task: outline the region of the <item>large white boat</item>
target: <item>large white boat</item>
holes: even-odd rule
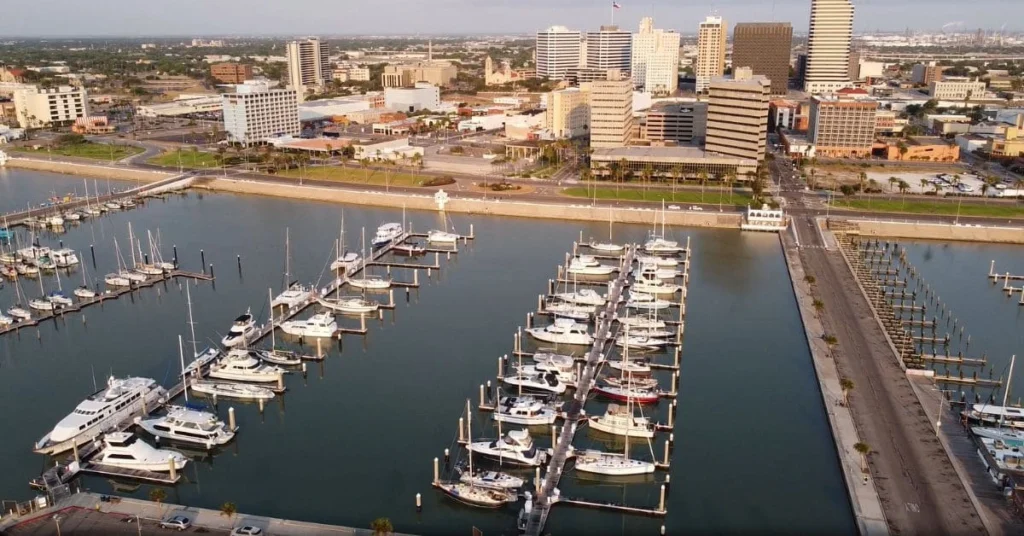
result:
[[[567,273],[578,275],[606,276],[611,274],[619,268],[613,266],[600,264],[597,260],[589,256],[580,256],[572,259],[567,268]]]
[[[471,442],[467,445],[467,449],[474,453],[498,460],[503,463],[528,466],[540,466],[547,460],[547,454],[538,450],[528,430],[513,430],[496,440]]]
[[[314,293],[312,289],[306,287],[298,283],[293,283],[284,291],[274,297],[271,304],[273,308],[283,307],[289,309],[305,304],[314,297]]]
[[[679,260],[674,258],[640,254],[635,257],[636,262],[642,265],[652,265],[662,267],[674,267],[679,264]]]
[[[995,461],[998,468],[1003,471],[1010,471],[1019,472],[1024,471],[1024,453],[1021,452],[1020,448],[1011,446],[998,439],[984,438],[979,438],[984,447]]]
[[[364,274],[360,277],[347,279],[347,283],[353,287],[366,290],[385,290],[391,287],[392,280],[389,278],[373,275],[365,275],[366,269],[364,268],[362,272]]]
[[[168,392],[152,379],[132,377],[120,379],[111,376],[108,380],[106,388],[95,393],[84,400],[70,414],[65,417],[46,435],[35,444],[36,452],[52,454],[70,450],[73,444],[81,444],[94,438],[101,433],[114,427],[145,408],[154,408],[159,400],[166,400]]]
[[[605,306],[607,298],[592,289],[580,289],[574,292],[569,292],[557,293],[551,296],[566,302],[579,305],[598,306]]]
[[[617,404],[609,404],[604,415],[588,417],[589,424],[592,429],[615,435],[634,438],[653,438],[655,431],[654,424],[645,417],[635,415],[625,407]]]
[[[362,314],[375,312],[381,307],[379,303],[357,296],[343,296],[335,299],[319,298],[318,303],[322,306],[331,310],[346,314]]]
[[[460,235],[442,230],[433,230],[428,232],[427,237],[427,241],[431,243],[442,244],[456,244],[460,238]]]
[[[118,273],[107,274],[104,278],[104,281],[106,285],[114,287],[127,287],[131,285],[131,280],[125,277]]]
[[[372,239],[371,243],[373,247],[378,248],[382,247],[388,244],[393,240],[399,237],[403,234],[403,229],[402,224],[391,222],[379,226],[376,233]]]
[[[646,252],[658,254],[677,254],[684,250],[677,241],[670,240],[660,237],[654,236],[647,240],[643,245]]]
[[[194,393],[199,393],[210,396],[214,396],[244,400],[257,401],[261,400],[266,401],[274,398],[275,394],[272,390],[263,387],[241,383],[222,382],[199,380],[192,380],[190,387]]]
[[[501,381],[509,385],[523,389],[546,392],[556,394],[561,394],[565,392],[567,388],[567,384],[561,380],[558,373],[552,372],[543,373],[533,372],[528,374],[524,372],[504,376]]]
[[[331,271],[347,271],[350,269],[359,265],[362,259],[358,253],[352,252],[346,252],[335,259],[330,266]]]
[[[202,445],[207,448],[228,443],[235,437],[235,431],[230,429],[214,414],[209,412],[182,406],[166,406],[166,414],[155,418],[138,421],[139,427],[155,437]]]
[[[17,250],[17,255],[25,261],[33,261],[39,258],[49,256],[51,252],[50,247],[35,245],[31,245],[31,246]]]
[[[460,473],[460,481],[466,484],[481,488],[504,490],[514,490],[522,487],[525,483],[524,479],[506,473],[495,471],[485,471],[477,472],[474,474],[467,471]]]
[[[575,364],[575,358],[570,355],[560,354],[545,350],[539,350],[530,357],[538,364],[548,368],[542,368],[542,370],[549,370],[556,369],[566,371],[571,371]]]
[[[639,293],[658,295],[673,294],[681,290],[681,285],[670,284],[656,278],[642,278],[634,281],[632,287],[632,291]]]
[[[576,377],[575,372],[571,368],[567,370],[562,370],[558,368],[542,364],[532,364],[530,365],[522,365],[515,368],[515,375],[530,378],[535,378],[540,377],[546,381],[548,374],[554,374],[558,382],[568,387],[576,387]]]
[[[987,426],[1000,426],[1024,429],[1024,409],[1010,406],[1004,406],[989,404],[973,404],[970,408],[963,411],[962,413],[970,422],[981,424]]]
[[[523,396],[505,397],[500,398],[493,416],[495,421],[529,426],[540,425],[546,425],[554,423],[557,418],[561,403],[548,402],[541,398],[528,395]]]
[[[544,305],[544,311],[559,317],[571,319],[583,322],[589,321],[593,313],[593,306],[583,306],[565,302],[551,302]]]
[[[53,260],[57,267],[68,267],[80,264],[80,262],[75,251],[69,248],[60,248],[62,249],[53,250],[50,255],[51,259]]]
[[[681,275],[674,267],[662,267],[655,264],[641,264],[633,270],[632,274],[634,278],[654,278],[666,280],[671,280]]]
[[[235,319],[227,334],[223,337],[221,342],[224,347],[231,348],[246,344],[257,335],[258,331],[254,318],[249,310],[245,314],[241,315]]]
[[[1024,430],[1010,428],[984,427],[975,426],[971,428],[972,432],[977,436],[1001,441],[1008,446],[1020,448],[1024,447]]]
[[[629,476],[653,473],[655,469],[655,463],[629,458],[627,454],[604,452],[593,450],[586,450],[576,454],[574,467],[578,471],[609,476]]]
[[[667,326],[666,322],[658,319],[641,316],[637,316],[631,317],[628,316],[624,317],[617,317],[614,319],[622,325],[630,327],[630,329],[665,329]]]
[[[209,376],[213,378],[246,382],[266,383],[278,381],[285,372],[278,367],[266,364],[252,351],[244,349],[232,349],[228,354],[212,364],[209,370]]]
[[[591,345],[593,342],[593,338],[588,332],[588,328],[586,324],[578,323],[571,319],[556,318],[553,323],[543,327],[529,328],[525,330],[531,337],[541,341],[556,344],[579,345]]]
[[[299,320],[293,320],[284,322],[279,325],[280,329],[285,333],[289,335],[303,337],[331,337],[337,332],[338,328],[333,314],[324,312],[313,315],[309,319]]]
[[[95,464],[135,470],[155,472],[169,472],[172,462],[176,470],[182,470],[189,460],[182,454],[175,451],[163,449],[157,449],[128,432],[113,432],[104,436],[102,450],[97,456]]]
[[[649,350],[653,350],[661,348],[667,345],[668,341],[661,339],[649,337],[637,336],[631,335],[619,335],[615,341],[616,346],[621,348],[626,347],[634,349]]]
[[[53,311],[55,307],[54,303],[44,297],[45,298],[38,298],[30,300],[28,303],[29,308],[40,311]]]
[[[666,309],[672,306],[674,304],[668,300],[656,299],[637,299],[641,296],[648,296],[650,295],[634,294],[625,304],[627,308],[642,310],[653,311]]]

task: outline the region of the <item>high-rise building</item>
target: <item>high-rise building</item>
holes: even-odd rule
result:
[[[652,142],[663,142],[688,143],[705,136],[707,116],[707,103],[699,103],[659,102],[650,108],[646,114],[644,126],[642,130],[643,138]]]
[[[878,102],[870,99],[848,97],[841,94],[815,95],[811,100],[811,104],[808,129],[808,140],[814,145],[816,155],[823,157],[845,158],[871,156],[875,134]]]
[[[850,0],[812,0],[807,47],[807,60],[804,81],[804,90],[809,93],[828,93],[850,85],[849,66],[854,17],[854,7]]]
[[[64,125],[72,123],[77,119],[88,116],[88,99],[86,90],[80,87],[66,86],[43,88],[36,86],[17,88],[13,93],[13,100],[18,124],[23,128],[37,128],[55,125]]]
[[[678,73],[680,42],[680,33],[653,28],[653,19],[645,16],[640,23],[638,33],[632,35],[631,58],[631,74],[634,86],[651,93],[670,94],[678,88]]]
[[[591,82],[590,91],[590,135],[592,148],[601,148],[620,147],[628,145],[633,136],[633,109],[632,102],[633,92],[632,81],[620,71],[609,71],[608,80]]]
[[[630,70],[632,36],[629,32],[621,30],[616,26],[601,26],[600,31],[586,33],[586,67],[605,70],[616,69],[626,73]]]
[[[564,79],[567,72],[580,66],[581,38],[581,32],[570,30],[563,26],[553,26],[536,34],[536,54],[537,76],[552,79]]]
[[[753,74],[766,76],[771,82],[772,94],[777,95],[787,94],[792,40],[792,26],[788,23],[738,23],[735,27],[733,35],[732,64],[733,68],[742,67],[751,67]]]
[[[726,52],[727,28],[727,23],[724,18],[716,16],[709,16],[699,24],[698,39],[698,54],[695,67],[696,83],[696,89],[698,93],[706,91],[710,82],[713,77],[721,76],[724,72]]]
[[[548,94],[548,98],[546,114],[546,121],[549,129],[555,138],[572,138],[586,135],[589,129],[590,118],[589,97],[589,83],[582,87],[573,87],[553,91]]]
[[[735,69],[733,76],[713,78],[709,86],[709,101],[708,106],[705,151],[712,153],[761,162],[765,155],[767,135],[769,106],[771,91],[770,81],[764,75],[754,75],[748,66]]]
[[[328,55],[328,47],[315,36],[304,40],[291,41],[287,44],[286,51],[289,73],[289,86],[297,90],[301,102],[307,89],[318,88],[331,81],[332,72]]]
[[[288,135],[297,137],[301,132],[298,109],[298,91],[294,88],[271,88],[267,82],[251,80],[237,86],[235,92],[222,95],[224,127],[230,142],[243,144],[262,143],[271,138]]]

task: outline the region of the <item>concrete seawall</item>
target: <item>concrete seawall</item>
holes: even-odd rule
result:
[[[153,182],[172,177],[176,173],[153,171],[135,168],[101,164],[87,164],[58,161],[42,160],[33,158],[13,157],[7,162],[7,166],[17,168],[108,179],[127,180],[146,182]]]
[[[433,198],[433,193],[418,195],[388,193],[350,189],[315,187],[215,178],[200,186],[216,191],[251,194],[363,205],[397,207],[403,206],[413,210],[438,210]],[[608,221],[609,207],[578,204],[547,203],[519,201],[514,198],[504,199],[492,199],[458,198],[458,191],[453,191],[445,210],[454,213],[587,221]],[[665,224],[676,226],[709,227],[740,229],[741,215],[733,213],[670,211],[665,214]],[[650,224],[661,218],[661,213],[653,204],[650,208],[613,208],[614,222],[621,223]]]
[[[928,239],[950,241],[968,241],[1019,244],[1024,244],[1024,227],[1006,227],[987,225],[968,225],[964,224],[956,225],[939,223],[883,221],[879,220],[859,220],[848,220],[856,224],[860,235],[865,236],[901,238]]]

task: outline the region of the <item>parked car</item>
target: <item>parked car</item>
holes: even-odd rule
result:
[[[180,531],[184,531],[191,527],[192,523],[190,518],[180,515],[176,515],[165,520],[160,523],[160,527],[164,528],[173,529]]]
[[[696,211],[703,211],[703,208],[697,205],[691,205],[689,208],[689,210]]]
[[[236,528],[231,531],[231,536],[261,536],[265,534],[261,528],[253,526],[242,526]]]

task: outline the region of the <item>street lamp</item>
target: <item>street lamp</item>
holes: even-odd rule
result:
[[[51,517],[54,521],[56,526],[57,536],[61,536],[60,519],[61,519],[59,515],[60,514],[55,514]]]

